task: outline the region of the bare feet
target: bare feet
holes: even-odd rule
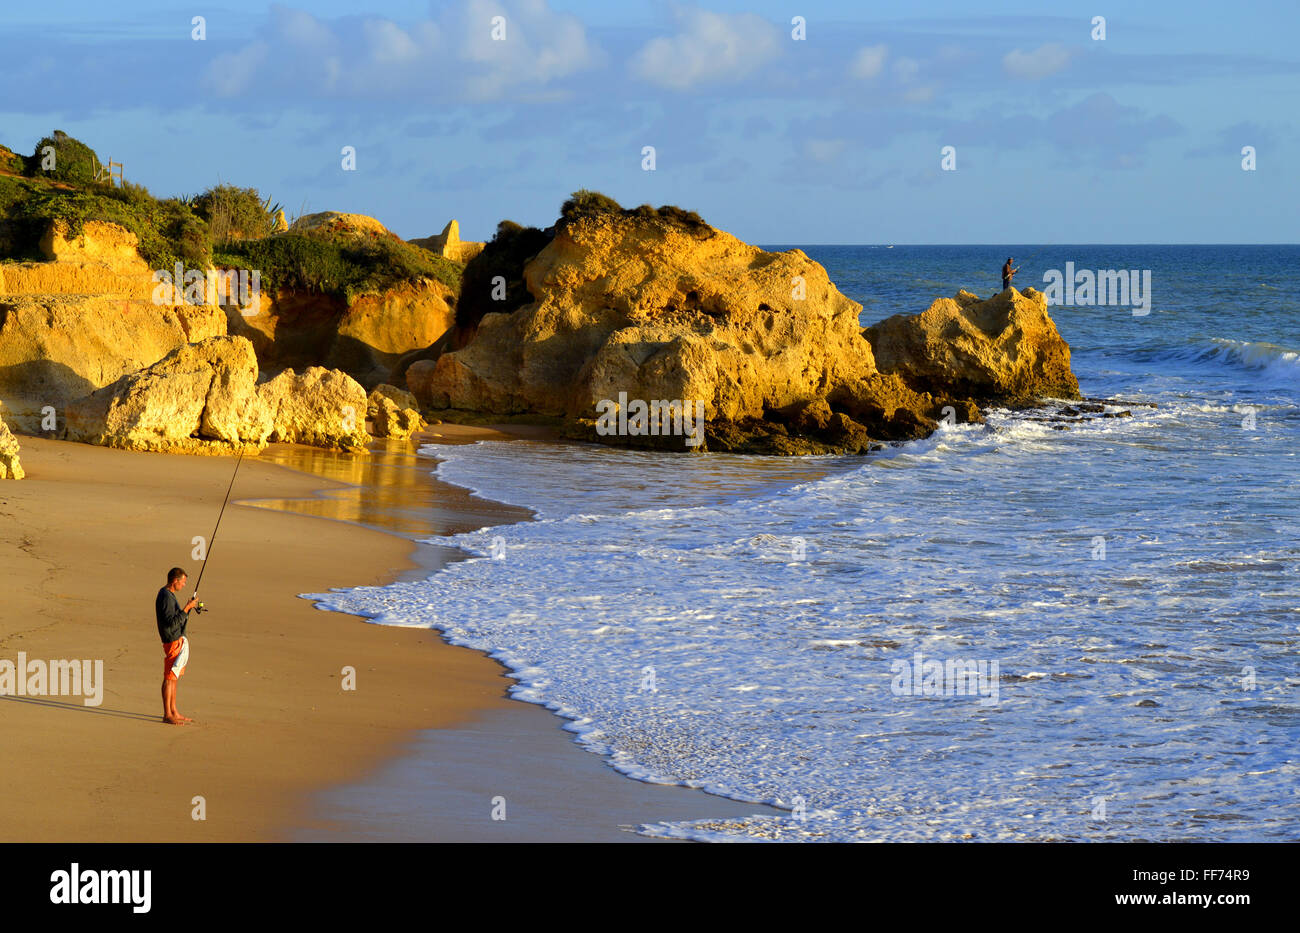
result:
[[[182,715],[183,714],[175,713],[176,717],[183,723],[191,723],[195,721],[193,718]]]
[[[172,716],[164,716],[162,720],[165,724],[180,725],[184,725],[187,723],[183,719]]]

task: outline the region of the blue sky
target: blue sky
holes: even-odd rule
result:
[[[149,3],[56,2],[6,5],[0,10],[1,142],[29,154],[38,138],[56,127],[80,137],[158,195],[198,192],[220,181],[256,187],[295,212],[333,209],[371,214],[405,237],[430,235],[456,216],[467,239],[488,238],[501,218],[545,226],[572,189],[596,188],[628,205],[676,203],[755,243],[1297,243],[1300,75],[1300,5],[1290,2],[957,3],[567,2],[560,0],[419,0]],[[1242,171],[1242,146],[1257,148],[1257,170]],[[341,169],[343,146],[356,147],[356,172]],[[956,171],[940,170],[943,146],[956,149]],[[191,38],[194,15],[205,16],[206,40]],[[655,147],[656,170],[642,170],[644,146]],[[505,16],[505,40],[491,38],[494,16]],[[794,16],[805,18],[806,40],[792,39]],[[1092,39],[1095,16],[1106,17],[1106,39]]]

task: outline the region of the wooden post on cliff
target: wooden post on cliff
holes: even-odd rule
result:
[[[107,166],[98,166],[95,177],[95,181],[102,181],[107,180],[110,185],[122,186],[124,179],[124,167],[122,163],[114,161],[110,159]]]

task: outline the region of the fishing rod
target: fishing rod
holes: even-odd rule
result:
[[[233,487],[246,447],[241,447],[234,471],[212,535],[209,540],[206,554],[193,592],[192,599],[197,600],[202,577],[209,559],[221,521]],[[198,602],[195,608],[196,612],[201,613],[206,610],[203,602]]]

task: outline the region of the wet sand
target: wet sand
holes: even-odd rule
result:
[[[480,710],[456,726],[417,732],[400,755],[375,767],[364,780],[335,787],[315,795],[308,820],[292,834],[295,840],[319,842],[344,838],[355,841],[665,842],[635,833],[636,826],[660,821],[723,818],[779,811],[760,805],[740,803],[682,787],[645,784],[620,774],[599,757],[578,746],[562,718],[536,705],[510,699],[503,707]],[[449,513],[444,507],[449,493],[483,503],[457,487],[439,482],[430,474],[436,459],[415,455],[422,444],[469,443],[482,439],[552,439],[547,429],[512,425],[487,428],[448,425],[435,427],[410,442],[390,442],[366,464],[358,465],[345,454],[277,445],[266,454],[282,465],[363,484],[354,489],[332,491],[316,501],[263,502],[258,504],[362,523],[416,540],[526,518],[470,509],[462,503]],[[463,556],[455,549],[420,543],[413,558],[417,568],[401,573],[401,579],[425,579],[444,562]]]
[[[408,540],[351,524],[231,504],[211,550],[201,594],[210,611],[191,617],[192,656],[178,693],[178,709],[199,721],[193,727],[161,724],[162,655],[153,612],[154,597],[173,564],[190,570],[189,593],[199,571],[191,539],[210,536],[234,466],[232,458],[133,453],[36,438],[21,438],[26,480],[0,484],[0,658],[87,659],[103,661],[105,687],[101,706],[86,706],[81,696],[0,697],[6,767],[0,770],[0,839],[43,841],[213,841],[286,839],[305,813],[312,791],[358,778],[407,743],[414,729],[446,727],[507,703],[501,667],[480,653],[448,646],[430,631],[373,627],[352,616],[321,611],[296,595],[341,585],[382,583],[414,567]],[[306,498],[336,484],[254,459],[243,461],[232,498]],[[345,666],[357,670],[357,690],[340,689]]]
[[[35,438],[21,438],[27,480],[0,484],[0,658],[95,659],[104,663],[103,704],[87,707],[81,697],[0,697],[0,719],[8,766],[0,771],[0,839],[7,841],[217,841],[315,839],[531,840],[644,839],[619,828],[661,819],[720,817],[757,809],[686,789],[654,787],[625,778],[576,746],[555,715],[505,697],[510,682],[501,666],[477,651],[446,645],[433,631],[370,625],[352,616],[319,610],[297,594],[427,575],[459,552],[411,542],[414,538],[527,519],[529,512],[480,499],[434,479],[412,442],[390,443],[367,458],[278,444],[242,466],[201,586],[208,612],[191,617],[191,663],[179,686],[178,707],[199,722],[181,728],[160,723],[161,654],[151,605],[170,565],[190,570],[189,594],[201,564],[191,556],[194,536],[209,537],[230,477],[234,459],[134,453]],[[498,436],[488,429],[434,428],[446,443]],[[477,796],[507,796],[507,820],[494,820]],[[344,667],[356,669],[357,690],[342,690]],[[533,428],[507,428],[513,434],[538,436]]]

